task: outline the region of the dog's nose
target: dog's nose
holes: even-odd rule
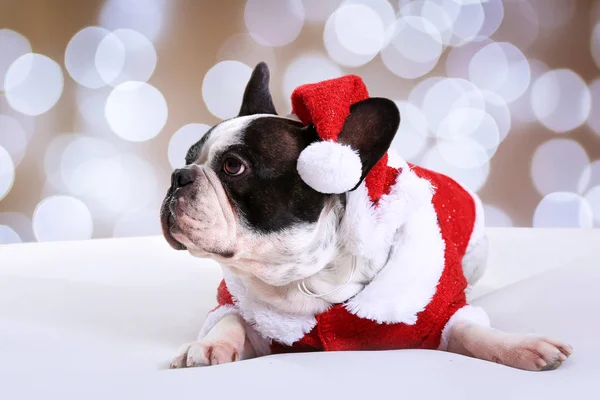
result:
[[[172,177],[172,186],[176,188],[180,188],[188,185],[194,182],[196,175],[193,169],[185,168],[181,168],[183,169],[178,169],[173,172]]]

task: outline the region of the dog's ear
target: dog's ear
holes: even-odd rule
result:
[[[363,181],[368,173],[388,150],[399,127],[400,121],[400,115],[399,110],[395,103],[389,99],[372,97],[359,102],[351,106],[349,115],[346,119],[344,126],[337,139],[338,143],[346,144],[358,151],[362,166],[362,173],[360,181],[356,187]]]
[[[260,62],[254,69],[245,90],[239,116],[244,116],[258,114],[271,114],[278,115],[274,106],[269,88],[270,73],[266,63]]]

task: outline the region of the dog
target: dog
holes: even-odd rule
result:
[[[492,329],[484,311],[465,303],[465,286],[474,284],[484,273],[488,251],[480,198],[449,178],[407,164],[397,157],[387,163],[399,165],[402,172],[392,194],[382,196],[377,207],[380,222],[373,228],[361,223],[360,207],[364,207],[365,176],[388,149],[401,121],[398,109],[390,99],[371,98],[353,105],[342,132],[352,142],[353,136],[367,131],[377,139],[373,143],[357,139],[352,143],[368,158],[360,186],[341,195],[318,192],[304,182],[297,167],[302,151],[321,140],[314,126],[301,123],[295,115],[281,116],[276,112],[269,89],[269,70],[262,62],[253,71],[245,90],[239,115],[215,125],[187,153],[185,167],[175,170],[161,209],[161,223],[164,237],[175,250],[187,250],[192,256],[215,259],[222,267],[224,278],[218,290],[219,306],[210,313],[196,341],[183,345],[170,364],[171,368],[198,367],[232,362],[280,352],[326,350],[374,350],[412,348],[438,349],[530,371],[554,370],[572,354],[572,346],[544,336],[511,334]],[[452,184],[474,207],[472,225],[462,244],[442,236],[443,226],[435,193]],[[442,267],[450,247],[464,247],[454,269]],[[451,292],[462,300],[455,303],[442,296]],[[449,203],[453,213],[446,218],[462,216],[456,206]],[[356,245],[361,237],[368,245]]]

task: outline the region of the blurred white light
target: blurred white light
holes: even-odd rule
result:
[[[253,39],[261,45],[275,47],[284,46],[292,42],[297,38],[301,31],[304,23],[305,14],[304,7],[301,0],[247,0],[244,13],[244,20],[247,28]]]
[[[424,116],[420,110],[412,104],[407,102],[396,102],[400,112],[401,118],[400,125],[391,146],[403,159],[409,161],[415,158],[424,148],[426,144],[428,134],[427,127],[427,123]]]
[[[7,100],[10,106],[14,109],[26,115],[36,116],[44,113],[51,109],[58,101],[62,94],[64,81],[62,72],[60,66],[53,60],[43,55],[33,53],[29,53],[20,57],[11,64],[5,76],[4,83],[4,87]]]
[[[5,115],[16,120],[20,124],[24,131],[26,135],[28,141],[32,138],[35,132],[36,121],[36,117],[25,115],[15,110],[9,105],[5,95],[0,93],[0,114]]]
[[[79,84],[92,89],[96,89],[106,85],[107,82],[102,78],[96,67],[96,54],[100,43],[111,33],[104,28],[91,26],[83,29],[76,33],[69,42],[65,52],[65,67],[72,78]]]
[[[108,86],[98,89],[90,89],[83,86],[78,86],[75,94],[76,98],[77,108],[84,121],[91,127],[103,132],[109,129],[104,110],[107,100],[113,89],[112,87]]]
[[[120,155],[112,158],[95,158],[82,162],[73,173],[71,184],[72,192],[84,198],[96,215],[102,217],[111,217],[133,207],[143,207],[152,203],[157,200],[157,184],[156,175],[152,167],[144,160],[134,155]]]
[[[73,135],[72,140],[65,140],[64,145],[61,149],[59,166],[62,179],[69,191],[78,195],[82,195],[85,191],[77,191],[77,187],[83,184],[95,184],[94,179],[88,178],[80,173],[80,168],[84,163],[91,162],[96,159],[102,159],[107,160],[117,156],[117,152],[115,146],[100,138],[77,135]],[[57,139],[55,146],[59,143]]]
[[[190,147],[194,144],[198,142],[211,127],[209,125],[196,123],[192,123],[184,126],[175,132],[169,141],[168,154],[168,158],[171,165],[174,169],[183,167],[185,164],[185,157]]]
[[[531,92],[534,85],[530,84],[524,94],[514,101],[509,104],[509,106],[512,118],[518,121],[526,123],[537,121],[537,119],[532,109]],[[529,61],[531,73],[531,82],[533,83],[542,75],[549,71],[548,65],[538,60],[530,60]]]
[[[532,87],[531,98],[533,112],[543,125],[556,132],[563,133],[574,129],[583,124],[587,119],[591,109],[591,95],[587,86],[581,77],[570,69],[559,69],[547,72],[537,79]]]
[[[240,110],[244,91],[252,72],[252,68],[245,64],[238,61],[229,60],[220,62],[213,66],[205,75],[202,86],[202,96],[209,111],[215,116],[221,119],[228,119],[237,116]]]
[[[17,232],[14,231],[11,227],[4,225],[0,225],[0,245],[4,244],[8,244],[21,243],[22,241],[20,237]]]
[[[569,0],[528,0],[534,8],[539,20],[539,23],[550,28],[557,28],[562,26],[570,20],[571,20],[575,13],[577,1]]]
[[[554,192],[545,196],[537,206],[533,218],[533,227],[590,228],[593,226],[593,212],[591,207],[587,200],[576,193],[566,192]]]
[[[431,89],[438,83],[442,81],[446,78],[434,76],[425,79],[416,84],[411,91],[409,95],[409,102],[416,106],[417,108],[421,109],[423,106],[426,97]]]
[[[304,7],[306,20],[310,21],[321,22],[326,21],[327,19],[336,9],[342,2],[344,0],[329,0],[325,1],[321,0],[303,0]]]
[[[44,169],[47,180],[46,185],[46,194],[50,193],[67,191],[66,184],[61,173],[62,157],[63,153],[70,143],[76,140],[79,136],[75,134],[61,134],[55,136],[46,147],[44,158]]]
[[[120,157],[120,162],[123,167],[129,189],[128,207],[144,207],[153,205],[158,202],[160,205],[161,197],[159,199],[157,175],[152,165],[145,159],[133,154],[127,154]]]
[[[461,168],[448,162],[440,153],[438,146],[433,146],[425,155],[422,164],[424,167],[447,175],[474,192],[477,192],[486,183],[489,173],[489,163],[485,163],[478,167],[474,168]]]
[[[478,52],[489,44],[493,43],[490,39],[482,37],[478,37],[472,41],[460,46],[451,48],[451,49],[447,54],[445,65],[446,75],[449,77],[469,79],[469,65],[472,59]]]
[[[106,83],[115,86],[127,81],[135,81],[146,82],[152,75],[155,69],[157,62],[157,55],[152,42],[139,32],[129,29],[118,29],[104,37],[98,46],[95,56],[95,66],[101,79]]]
[[[110,127],[114,133],[126,140],[134,142],[142,142],[152,139],[160,133],[166,123],[168,115],[168,108],[165,99],[159,90],[144,82],[128,81],[116,87],[107,98],[105,109],[105,115]]]
[[[439,58],[443,49],[440,33],[434,25],[429,21],[420,17],[405,17],[397,20],[394,26],[394,36],[391,43],[398,52],[411,61],[421,63],[426,63]]]
[[[346,6],[357,5],[366,5],[378,14],[387,30],[392,25],[396,19],[395,13],[393,7],[388,0],[344,0],[340,7]]]
[[[471,82],[458,78],[444,78],[434,82],[432,86],[427,88],[422,101],[421,109],[427,121],[430,131],[439,135],[440,124],[449,117],[456,108],[469,108],[481,110],[485,110],[485,101],[480,91]],[[475,124],[476,120],[471,123]]]
[[[434,1],[418,0],[409,2],[404,5],[401,1],[399,14],[403,17],[417,17],[425,19],[434,25],[443,44],[448,45],[452,38],[453,32],[452,28],[460,10],[459,4],[453,4],[447,3],[445,8],[443,3],[439,1]],[[449,10],[448,4],[452,6]]]
[[[531,174],[534,185],[538,191],[543,195],[560,191],[576,192],[579,184],[579,179],[589,165],[589,159],[587,154],[583,147],[575,141],[568,139],[552,139],[541,144],[536,150],[533,156],[531,167]]]
[[[483,26],[485,17],[484,10],[480,2],[478,1],[467,1],[445,0],[444,4],[453,3],[461,3],[457,17],[454,19],[452,28],[453,34],[450,44],[454,46],[458,46],[467,43],[477,37]]]
[[[591,103],[591,108],[590,112],[588,116],[587,123],[592,130],[597,134],[600,135],[600,79],[596,79],[590,83],[589,87]]]
[[[487,112],[477,109],[465,107],[454,109],[441,123],[437,132],[440,139],[437,144],[440,154],[451,164],[463,168],[476,168],[488,162],[494,154],[500,142],[500,135],[496,122]]]
[[[334,63],[325,56],[317,53],[310,53],[299,56],[289,63],[283,77],[283,89],[285,98],[289,99],[292,93],[298,86],[309,83],[313,83],[342,76],[342,71],[339,66]]]
[[[0,144],[10,155],[15,166],[18,166],[22,160],[26,150],[27,144],[27,136],[21,124],[14,118],[4,115],[0,115]]]
[[[450,164],[462,169],[471,169],[480,168],[484,165],[488,164],[496,149],[495,147],[491,149],[486,149],[476,137],[465,137],[457,140],[440,140],[437,145],[438,150],[442,157]]]
[[[168,16],[170,0],[106,0],[99,16],[99,24],[104,27],[110,30],[115,30],[121,28],[126,28],[138,31],[148,38],[153,41],[158,35],[163,25],[164,19]]]
[[[586,166],[578,180],[578,188],[577,192],[581,194],[585,192],[590,188],[596,186],[600,186],[600,160],[597,160]]]
[[[10,66],[15,60],[24,55],[31,52],[31,47],[29,41],[22,35],[12,30],[6,29],[0,29],[0,91],[4,91],[4,78],[7,71]]]
[[[10,192],[14,183],[15,177],[15,167],[9,153],[2,147],[0,147],[0,201]]]
[[[494,120],[498,129],[499,137],[500,142],[504,140],[510,131],[512,120],[510,111],[504,99],[492,92],[486,91],[481,91],[482,94],[485,100],[485,110]]]
[[[525,91],[530,83],[531,74],[529,64],[526,58],[518,48],[509,43],[502,42],[500,43],[490,43],[476,53],[469,65],[469,76],[471,81],[481,89],[497,93],[500,96],[507,102],[512,102],[521,96]]]
[[[485,13],[480,1],[450,0],[400,0],[399,3],[400,14],[404,16],[409,15],[420,16],[428,20],[434,24],[442,36],[443,43],[447,45],[458,46],[473,40],[479,33],[483,26],[485,18]]]
[[[239,33],[231,36],[222,44],[217,53],[217,61],[235,60],[243,63],[249,66],[253,67],[260,62],[265,62],[268,66],[272,74],[277,69],[277,65],[275,53],[273,48],[263,46],[254,41],[250,35],[246,33]]]
[[[594,220],[596,225],[600,225],[600,186],[595,186],[586,193],[585,198],[589,204],[592,209],[593,213]]]
[[[155,201],[157,197],[157,184],[155,171],[146,161],[135,155],[118,153],[116,147],[100,137],[89,137],[81,135],[75,135],[74,140],[56,144],[55,147],[62,147],[59,169],[60,181],[64,186],[64,190],[84,200],[96,217],[114,216],[132,207],[142,207]],[[51,154],[47,153],[47,162]],[[53,178],[52,174],[49,179]]]
[[[381,52],[382,61],[391,72],[400,77],[408,79],[413,79],[424,75],[432,70],[436,65],[443,50],[442,39],[440,33],[434,25],[426,19],[419,17],[401,17],[394,23],[389,43],[385,46]]]
[[[506,212],[499,208],[488,204],[483,205],[485,220],[485,227],[513,227],[513,222],[509,215]]]
[[[135,237],[159,235],[161,232],[161,228],[159,216],[159,210],[149,209],[134,209],[120,216],[116,221],[113,232],[113,237]]]
[[[29,242],[35,240],[33,233],[32,223],[30,218],[23,214],[15,212],[0,212],[0,225],[8,226],[17,233],[20,238],[23,242]]]
[[[68,196],[51,196],[41,201],[37,206],[34,212],[33,219],[33,228],[36,239],[41,242],[50,241],[81,240],[90,239],[93,232],[93,223],[92,216],[87,206],[81,200]]]
[[[504,13],[504,20],[511,22],[501,25],[495,34],[495,40],[507,42],[511,43],[523,51],[529,48],[535,41],[539,34],[539,18],[535,10],[528,0],[514,0],[508,1],[503,1]]]
[[[504,8],[502,0],[486,0],[480,2],[483,8],[484,18],[483,24],[478,34],[478,37],[473,39],[478,41],[478,38],[486,38],[490,37],[497,31],[501,24],[503,20],[504,16]]]
[[[385,37],[385,27],[382,19],[375,11],[365,4],[354,4],[344,4],[329,17],[324,29],[324,43],[329,56],[336,62],[341,65],[353,67],[364,65],[374,58],[384,45]]]

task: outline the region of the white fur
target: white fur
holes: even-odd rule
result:
[[[480,307],[470,305],[466,305],[457,311],[446,324],[442,332],[441,340],[438,349],[442,350],[446,350],[448,347],[449,336],[453,326],[459,322],[468,322],[486,327],[490,327],[490,321],[486,312]]]
[[[318,192],[330,194],[335,193],[339,194],[346,192],[356,186],[359,181],[362,174],[362,164],[359,156],[357,152],[349,146],[330,141],[314,142],[303,150],[298,158],[297,165],[298,172],[302,180]]]
[[[346,303],[346,308],[351,312],[362,318],[367,318],[382,323],[399,323],[414,324],[417,320],[417,314],[425,309],[436,292],[436,288],[444,268],[444,254],[445,244],[442,238],[437,222],[437,218],[433,205],[429,203],[422,206],[413,212],[412,216],[401,226],[395,239],[396,241],[386,265],[360,293]]]
[[[345,238],[346,246],[352,253],[374,261],[380,265],[384,262],[393,243],[396,232],[412,215],[419,208],[426,204],[430,204],[433,196],[433,189],[429,181],[418,177],[403,160],[398,157],[394,161],[402,170],[399,175],[389,194],[385,195],[380,199],[378,207],[375,209],[369,195],[364,181],[357,189],[347,194],[346,212],[341,227],[341,235]]]
[[[468,252],[480,242],[485,236],[485,219],[483,206],[481,200],[478,195],[465,187],[461,185],[471,196],[473,198],[475,205],[475,220],[473,228],[467,248],[465,252]]]
[[[199,333],[197,339],[200,340],[204,338],[213,328],[218,322],[224,318],[229,315],[235,314],[239,315],[241,314],[238,308],[230,305],[223,305],[210,312],[209,312]]]
[[[311,331],[316,324],[315,315],[286,312],[281,311],[268,302],[260,298],[260,296],[253,296],[248,294],[248,288],[239,278],[226,268],[224,268],[224,277],[229,291],[236,300],[236,305],[240,311],[245,321],[253,327],[263,337],[267,339],[277,339],[279,342],[290,345],[300,339],[306,334]]]
[[[389,149],[387,153],[388,155],[388,166],[394,168],[400,168],[406,165],[406,163],[394,149]]]
[[[244,128],[248,123],[257,118],[256,116],[252,115],[250,116],[240,117],[225,121],[215,126],[211,132],[202,149],[202,152],[198,155],[197,164],[204,164],[211,161],[215,155],[220,153],[229,147],[240,142],[242,132]]]

